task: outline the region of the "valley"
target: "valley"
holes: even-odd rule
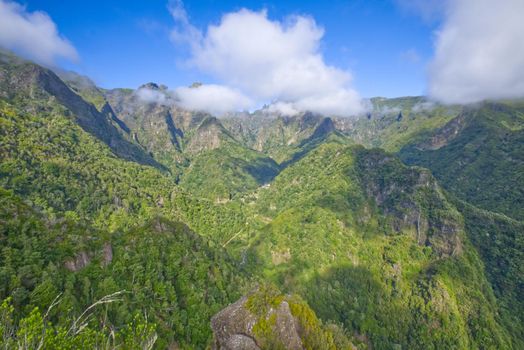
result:
[[[182,108],[164,86],[149,82],[136,89],[103,89],[77,73],[51,70],[7,52],[0,53],[0,315],[0,344],[10,349],[25,335],[27,348],[37,348],[42,338],[45,348],[114,348],[203,349],[234,340],[262,348],[352,349],[524,349],[524,100],[497,100],[465,105],[443,105],[423,97],[371,98],[368,112],[346,119],[310,112],[287,115],[263,109],[215,116]],[[242,326],[248,322],[255,324],[247,332]],[[144,92],[156,96],[154,100],[144,98]]]

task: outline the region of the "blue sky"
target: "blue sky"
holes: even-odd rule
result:
[[[209,24],[218,24],[223,14],[246,8],[256,11],[267,9],[269,19],[281,21],[292,15],[307,15],[313,17],[316,23],[325,30],[320,49],[326,63],[351,72],[353,76],[352,86],[364,97],[379,96],[389,97],[424,94],[426,89],[426,66],[433,53],[433,32],[438,23],[426,21],[402,7],[394,1],[382,0],[331,1],[327,2],[313,1],[225,1],[201,0],[183,2],[189,18],[194,26],[204,31]],[[27,11],[45,11],[56,24],[61,35],[68,39],[78,52],[80,60],[73,64],[61,59],[59,64],[92,77],[98,84],[106,88],[119,87],[135,88],[148,81],[162,83],[172,87],[188,85],[194,81],[215,82],[214,77],[183,64],[188,54],[186,46],[174,44],[169,38],[169,32],[175,22],[168,11],[167,1],[87,1],[39,0],[26,2]]]
[[[151,81],[166,85],[171,89],[161,96],[151,91],[141,91],[140,97],[159,103],[177,103],[180,107],[220,114],[235,110],[253,110],[267,105],[270,110],[291,115],[303,111],[311,111],[329,115],[352,116],[365,112],[367,104],[363,98],[378,96],[392,97],[423,94],[435,101],[448,104],[473,103],[487,99],[524,98],[524,0],[401,0],[261,1],[204,0],[100,1],[27,0],[26,4],[11,0],[0,0],[0,46],[47,65],[55,65],[87,75],[104,88],[125,87],[134,88]],[[204,84],[188,88],[194,81]]]

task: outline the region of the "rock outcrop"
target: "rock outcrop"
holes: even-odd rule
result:
[[[76,254],[75,257],[68,260],[64,262],[64,266],[68,271],[76,272],[81,270],[90,264],[94,257],[99,259],[102,266],[105,267],[111,263],[113,259],[113,249],[111,243],[105,242],[101,251],[95,252],[82,251]]]
[[[211,320],[211,325],[214,335],[212,349],[219,350],[242,350],[283,349],[298,350],[311,348],[318,349],[336,349],[334,335],[322,325],[314,313],[304,301],[297,296],[285,295],[280,294],[273,286],[263,286],[255,291],[233,303],[215,315]],[[351,344],[347,339],[347,344]]]
[[[263,344],[268,341],[262,334],[257,334],[257,325],[260,321],[260,317],[251,312],[246,305],[248,301],[248,297],[242,297],[241,299],[227,307],[212,318],[211,323],[215,338],[214,349],[234,350],[247,349],[262,349]],[[297,322],[292,315],[287,301],[283,301],[276,307],[270,307],[262,318],[271,323],[271,342],[280,343],[286,349],[291,349],[298,350],[303,349],[302,342],[297,329]]]

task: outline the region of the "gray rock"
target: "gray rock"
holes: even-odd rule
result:
[[[283,301],[275,308],[269,308],[266,314],[261,316],[254,315],[246,308],[247,297],[242,297],[241,299],[225,308],[214,316],[211,321],[211,325],[214,335],[213,349],[230,350],[238,350],[251,349],[255,350],[264,348],[264,344],[269,341],[280,344],[286,349],[299,350],[303,349],[303,345],[299,333],[297,322],[291,312],[287,301]],[[271,339],[263,339],[253,331],[254,327],[260,318],[274,319],[276,323],[272,326]]]

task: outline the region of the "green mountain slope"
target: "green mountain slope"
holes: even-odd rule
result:
[[[241,294],[243,278],[223,251],[208,248],[206,241],[183,225],[160,218],[156,218],[125,232],[117,232],[111,235],[87,226],[80,226],[70,219],[56,218],[52,220],[34,211],[12,193],[0,189],[0,221],[2,225],[0,236],[2,243],[0,258],[0,300],[11,295],[16,317],[37,307],[41,310],[46,310],[58,296],[57,305],[47,314],[48,320],[59,327],[66,327],[90,305],[107,295],[122,292],[118,301],[94,310],[88,326],[103,333],[99,336],[109,338],[110,327],[120,328],[145,315],[154,331],[158,334],[157,348],[172,346],[204,346],[211,340],[210,317]]]
[[[50,214],[71,212],[71,214],[88,220],[98,226],[112,230],[128,221],[137,222],[137,215],[149,217],[153,215],[152,209],[161,207],[161,202],[169,197],[175,185],[173,181],[154,168],[123,160],[115,156],[107,146],[91,136],[67,117],[59,112],[41,112],[37,116],[21,111],[9,104],[0,101],[0,115],[2,147],[0,170],[0,185],[15,192]]]
[[[127,89],[104,90],[104,95],[119,121],[128,127],[133,139],[151,154],[158,161],[170,169],[173,174],[179,174],[188,159],[181,153],[185,142],[184,138],[185,134],[188,130],[181,121],[187,119],[201,120],[204,116],[183,111],[166,105],[142,101],[135,90]],[[152,90],[158,93],[164,93],[156,84],[150,83],[139,88]]]
[[[227,201],[237,194],[254,189],[270,181],[278,173],[279,169],[275,161],[259,152],[244,147],[235,140],[216,118],[210,117],[204,120],[193,133],[186,147],[186,151],[189,155],[189,167],[184,170],[179,183],[180,187],[197,196],[223,201]]]
[[[253,337],[269,347],[282,343],[275,314],[294,320],[301,343],[312,348],[350,348],[352,343],[363,349],[519,349],[524,347],[523,271],[521,205],[523,106],[517,102],[492,103],[477,107],[429,105],[424,98],[373,99],[373,113],[360,119],[337,119],[306,113],[293,117],[252,115],[221,118],[182,110],[174,104],[140,101],[137,91],[125,89],[103,90],[75,75],[59,76],[34,64],[7,57],[0,61],[0,296],[1,344],[15,347],[29,333],[35,343],[45,324],[49,332],[47,348],[93,348],[109,341],[116,348],[142,348],[157,335],[156,348],[205,348],[213,343],[211,320],[232,308],[226,306],[257,286],[277,285],[286,295],[270,288],[241,299],[256,319]],[[91,308],[84,332],[67,332],[72,322],[92,303],[114,292],[117,300]],[[429,167],[407,166],[392,153],[366,148],[358,143],[397,152],[406,163]],[[147,84],[147,88],[165,91],[164,87]],[[58,294],[57,304],[44,316]]]
[[[514,335],[516,339],[520,339],[519,347],[523,346],[524,330],[521,326],[524,322],[524,301],[521,297],[524,293],[524,223],[514,220],[503,215],[490,212],[459,201],[457,205],[463,216],[468,234],[472,242],[478,250],[483,260],[486,272],[501,306],[505,311],[505,325]]]
[[[346,328],[372,344],[375,349],[389,349],[396,346],[410,348],[475,348],[492,347],[509,348],[520,344],[518,338],[512,338],[499,315],[499,309],[479,256],[469,241],[462,217],[449,201],[429,173],[422,169],[405,167],[396,158],[378,151],[369,151],[359,147],[326,143],[282,172],[267,189],[260,190],[253,205],[268,224],[251,239],[251,267],[287,289],[302,294],[322,319],[342,322]]]
[[[370,110],[366,116],[355,118],[341,118],[335,119],[336,128],[347,135],[356,142],[369,147],[379,147],[391,152],[396,152],[404,145],[418,138],[424,138],[426,134],[443,125],[458,114],[463,106],[444,106],[428,100],[422,96],[417,97],[405,97],[388,99],[379,97],[370,99]]]
[[[311,113],[305,113],[294,116],[279,116],[266,113],[260,111],[253,114],[254,115],[225,118],[223,123],[227,130],[238,140],[243,143],[246,147],[254,149],[265,154],[273,159],[280,164],[290,160],[293,155],[300,150],[300,146],[309,139],[312,138],[315,132],[322,124],[326,118],[320,115]]]
[[[112,119],[98,111],[95,106],[85,101],[68,87],[56,74],[49,70],[30,62],[24,61],[16,57],[0,53],[0,96],[14,104],[20,109],[32,113],[44,114],[57,112],[72,119],[86,131],[105,143],[120,157],[145,164],[159,166],[159,164],[135,144],[127,140],[125,133]]]
[[[86,76],[80,75],[72,71],[68,71],[57,69],[53,70],[61,80],[77,94],[82,97],[85,101],[90,103],[94,105],[100,112],[106,104],[107,100],[102,89],[96,86],[96,85],[90,78]]]
[[[520,103],[486,103],[481,106],[470,108],[441,128],[437,129],[422,141],[410,143],[400,150],[399,155],[406,163],[419,165],[429,168],[447,189],[458,197],[484,209],[502,213],[519,220],[524,220],[524,206],[522,200],[524,196],[524,106]]]

